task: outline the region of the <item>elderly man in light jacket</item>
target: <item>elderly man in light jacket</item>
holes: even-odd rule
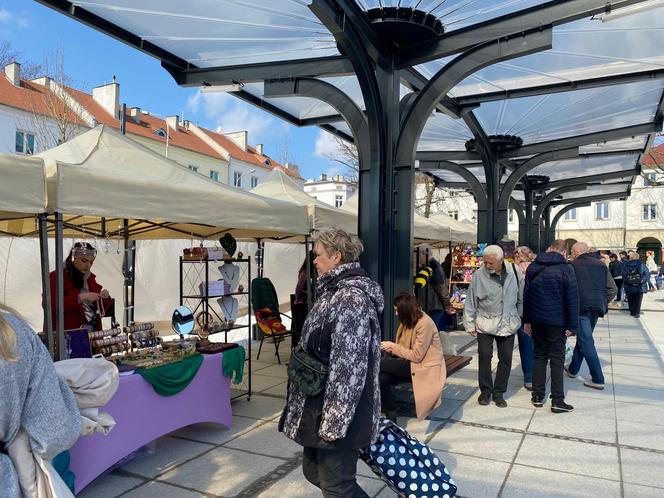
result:
[[[523,287],[523,277],[517,265],[510,263],[505,263],[502,249],[495,244],[485,248],[483,256],[483,265],[474,272],[466,298],[463,318],[464,330],[477,337],[479,364],[479,385],[481,392],[477,402],[482,405],[488,405],[493,400],[497,406],[502,408],[507,406],[504,396],[507,387],[511,366],[514,343],[514,336],[521,324]],[[497,345],[499,363],[494,381],[492,377],[491,367],[494,341]]]

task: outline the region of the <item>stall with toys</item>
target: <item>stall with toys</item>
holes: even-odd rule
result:
[[[487,244],[479,244],[478,246],[468,245],[463,245],[457,246],[452,249],[452,260],[449,284],[450,298],[452,305],[457,311],[462,312],[464,308],[464,304],[468,288],[472,279],[474,271],[481,266],[483,250]]]

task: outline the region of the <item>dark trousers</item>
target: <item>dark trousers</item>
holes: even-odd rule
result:
[[[533,394],[544,397],[546,389],[546,373],[547,363],[550,363],[551,377],[551,396],[554,401],[564,401],[563,368],[565,356],[565,345],[566,341],[565,328],[561,326],[551,325],[540,323],[531,323],[534,346]]]
[[[637,292],[638,293],[628,294],[627,297],[630,314],[634,316],[640,314],[643,296],[643,293]]]
[[[478,347],[479,367],[478,377],[480,390],[482,394],[503,395],[507,389],[508,381],[511,369],[512,357],[514,346],[514,334],[502,337],[488,334],[478,333],[477,336]],[[491,363],[493,354],[493,344],[495,340],[498,353],[498,364],[494,382],[492,375]]]
[[[381,394],[381,406],[384,412],[390,412],[396,409],[395,399],[390,386],[406,381],[411,382],[411,377],[410,362],[404,359],[392,357],[385,357],[381,359],[380,368],[379,379]]]
[[[616,301],[620,302],[622,299],[622,293],[623,279],[621,278],[619,279],[614,279],[614,283],[616,284],[617,290],[617,294],[615,300]]]
[[[367,494],[360,488],[356,481],[356,469],[359,451],[350,449],[345,450],[339,449],[324,449],[308,447],[304,447],[302,469],[306,479],[321,490],[324,498],[368,498]]]

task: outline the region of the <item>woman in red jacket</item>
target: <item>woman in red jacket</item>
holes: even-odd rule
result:
[[[64,329],[75,329],[85,325],[91,325],[94,330],[102,330],[102,323],[101,319],[113,304],[113,300],[106,289],[102,288],[97,282],[95,276],[90,270],[97,253],[96,249],[89,243],[77,242],[72,248],[65,262],[63,273],[64,305]],[[56,292],[56,276],[54,271],[50,273],[50,289],[53,306],[53,323],[56,324],[56,310],[55,306]]]

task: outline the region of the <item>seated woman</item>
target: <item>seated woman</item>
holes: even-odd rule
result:
[[[26,476],[34,475],[34,470],[30,470],[30,460],[18,459],[23,465],[15,468],[15,460],[8,455],[14,455],[15,442],[20,431],[26,431],[32,451],[47,461],[59,453],[71,447],[78,439],[81,427],[81,419],[74,394],[57,374],[48,352],[34,331],[12,311],[0,304],[0,401],[0,482],[2,486],[0,496],[36,496],[36,483],[27,481]]]
[[[382,358],[380,368],[381,405],[387,418],[396,421],[396,408],[391,386],[398,383],[412,381],[416,407],[417,418],[421,420],[427,417],[429,413],[441,404],[441,395],[446,378],[446,367],[439,334],[437,327],[431,318],[423,312],[414,295],[405,292],[396,297],[393,304],[400,322],[396,336],[396,342],[386,341],[381,342],[381,350],[391,355]]]

